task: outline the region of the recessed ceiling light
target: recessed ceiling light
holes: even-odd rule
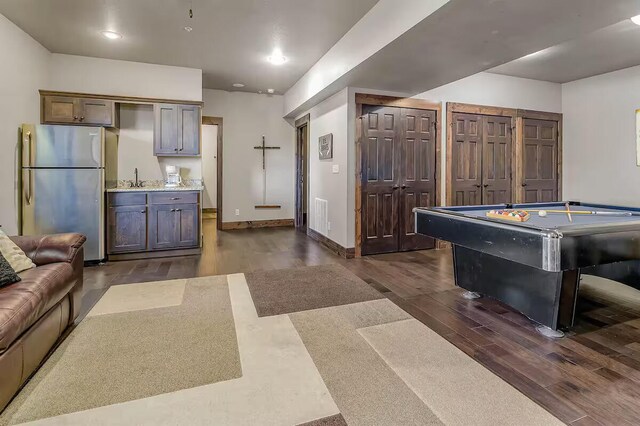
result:
[[[275,48],[272,53],[267,59],[268,61],[274,65],[281,65],[287,62],[288,59],[284,56],[283,56],[282,52],[279,48]]]
[[[122,35],[118,33],[113,31],[109,31],[105,30],[106,31],[102,31],[101,33],[104,37],[108,39],[113,40],[121,39],[122,37]]]
[[[189,26],[185,26],[184,29],[185,31],[189,32],[193,31],[193,28]]]
[[[640,25],[640,15],[636,15],[638,16],[635,16],[631,18],[630,18],[633,23],[637,25]]]
[[[245,85],[241,83],[235,83],[234,82],[233,87],[240,88],[245,87]]]
[[[273,94],[274,93],[274,89],[267,89],[267,91],[269,94]]]

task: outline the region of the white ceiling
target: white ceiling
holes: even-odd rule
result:
[[[0,0],[0,12],[52,52],[115,59],[198,68],[203,70],[203,87],[208,88],[254,91],[272,88],[278,93],[282,93],[290,87],[363,16],[376,4],[378,0]],[[279,67],[272,65],[265,60],[275,47],[280,47],[290,61]],[[110,41],[100,36],[102,30],[112,30],[123,34],[122,40]],[[237,82],[246,84],[245,89],[233,89],[232,84]],[[192,19],[187,15],[190,7],[194,14]],[[185,26],[193,27],[193,32],[184,31]]]
[[[334,82],[323,91],[304,103],[289,114],[293,115],[346,86],[372,88],[414,95],[514,60],[532,52],[580,38],[640,13],[640,0],[451,0],[445,5]]]
[[[533,54],[494,68],[489,72],[520,77],[562,83],[609,72],[633,66],[640,65],[640,26],[633,24],[629,18],[625,20],[595,31],[568,42],[562,43]]]

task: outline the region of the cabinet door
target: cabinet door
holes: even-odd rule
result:
[[[179,150],[178,145],[178,106],[170,104],[154,104],[154,155],[158,156],[167,155],[177,155]]]
[[[195,204],[189,204],[187,205],[182,205],[176,206],[178,220],[177,227],[177,247],[194,247],[199,245],[199,205]]]
[[[147,210],[145,205],[140,206],[118,206],[109,208],[108,227],[108,254],[116,253],[145,251],[147,247]]]
[[[80,113],[78,120],[81,124],[103,126],[113,126],[115,109],[113,101],[107,100],[82,98],[79,100],[80,106]]]
[[[66,97],[62,96],[44,96],[43,99],[42,123],[45,124],[72,123],[76,123],[79,116],[79,103],[77,98]]]
[[[177,247],[177,225],[178,213],[175,206],[171,205],[153,205],[149,207],[149,248],[152,250],[169,249]]]
[[[200,155],[200,132],[201,126],[200,107],[191,105],[178,105],[178,151],[180,155],[190,155],[195,156]]]

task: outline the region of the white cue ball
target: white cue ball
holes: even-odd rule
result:
[[[540,210],[538,213],[538,214],[540,217],[544,217],[547,216],[547,211],[545,210]]]

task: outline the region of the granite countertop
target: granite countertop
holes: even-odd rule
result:
[[[122,181],[107,183],[107,187],[106,192],[163,192],[186,191],[204,191],[204,186],[201,180],[184,180],[182,185],[175,187],[166,187],[163,181],[153,180],[155,181],[143,181],[145,186],[139,187],[130,187],[131,181]]]

